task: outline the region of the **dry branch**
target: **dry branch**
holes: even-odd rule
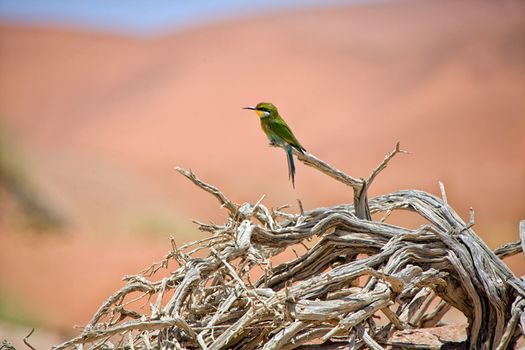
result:
[[[521,225],[521,241],[491,251],[473,231],[473,211],[468,223],[463,222],[447,203],[445,188],[441,185],[442,198],[417,190],[400,191],[367,200],[367,190],[374,179],[395,155],[402,152],[398,143],[366,180],[353,178],[310,154],[297,154],[299,160],[354,189],[354,203],[291,214],[265,207],[262,198],[256,203],[235,204],[220,191],[184,169],[176,169],[199,187],[217,198],[230,214],[223,225],[198,223],[201,230],[211,233],[208,238],[177,248],[175,243],[163,261],[154,264],[139,275],[126,277],[127,284],[104,302],[80,335],[54,348],[58,350],[81,345],[109,348],[148,349],[153,348],[182,349],[314,349],[343,347],[381,349],[387,346],[396,330],[415,330],[438,325],[452,307],[462,312],[469,322],[465,349],[508,349],[522,336],[525,325],[525,290],[522,280],[513,275],[500,258],[521,252],[525,241],[525,221]],[[416,230],[388,224],[388,215],[398,210],[408,210],[426,219],[427,223]],[[304,244],[317,236],[314,245],[292,260],[273,266],[273,257],[297,244]],[[154,279],[158,271],[168,268],[168,261],[176,264],[168,277]],[[370,221],[371,214],[384,213],[382,221]],[[197,250],[208,251],[206,258],[194,256]],[[152,301],[147,309],[141,297]]]

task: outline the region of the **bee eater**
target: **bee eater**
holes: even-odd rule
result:
[[[271,145],[278,145],[284,147],[287,157],[288,163],[289,177],[292,182],[292,186],[295,188],[294,184],[295,168],[293,157],[293,148],[294,148],[303,155],[306,150],[300,144],[283,118],[280,116],[276,106],[271,103],[262,102],[254,106],[243,107],[246,109],[255,110],[260,119],[261,127],[269,140]]]

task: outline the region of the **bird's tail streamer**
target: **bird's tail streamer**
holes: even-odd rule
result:
[[[289,175],[289,179],[291,179],[293,188],[295,188],[294,181],[295,171],[295,167],[293,157],[293,150],[291,146],[288,146],[286,149],[288,163]]]

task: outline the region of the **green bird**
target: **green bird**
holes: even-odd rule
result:
[[[295,168],[293,157],[293,148],[304,155],[305,150],[296,138],[287,124],[279,114],[277,107],[271,103],[262,102],[254,106],[243,107],[246,109],[255,110],[260,119],[261,127],[272,145],[276,144],[284,147],[287,156],[289,173],[289,178],[291,179],[293,187],[295,188],[294,182]]]

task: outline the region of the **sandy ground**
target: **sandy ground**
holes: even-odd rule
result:
[[[28,310],[34,318],[61,336],[70,335],[74,324],[84,324],[101,301],[122,284],[121,277],[141,270],[169,250],[167,237],[172,233],[181,243],[198,236],[189,219],[221,222],[225,215],[214,199],[198,190],[173,170],[176,165],[187,167],[223,190],[234,202],[256,201],[264,193],[269,207],[290,203],[294,212],[299,197],[306,209],[351,201],[351,190],[299,163],[294,191],[287,179],[286,161],[282,151],[268,147],[255,115],[240,108],[264,100],[275,102],[307,150],[354,176],[364,177],[398,141],[412,154],[398,157],[377,180],[370,195],[414,187],[438,194],[438,180],[445,181],[449,203],[468,221],[468,207],[476,210],[476,230],[492,248],[518,238],[518,220],[525,218],[525,98],[525,47],[522,40],[525,29],[525,12],[520,2],[410,1],[329,9],[291,11],[273,15],[271,22],[265,16],[213,24],[151,39],[128,38],[69,29],[0,25],[0,110],[2,126],[10,130],[32,178],[53,205],[69,220],[68,232],[46,238],[18,231],[8,224],[0,236],[0,290]],[[525,273],[523,257],[508,260],[517,275]],[[418,221],[402,216],[395,222],[415,226]]]

